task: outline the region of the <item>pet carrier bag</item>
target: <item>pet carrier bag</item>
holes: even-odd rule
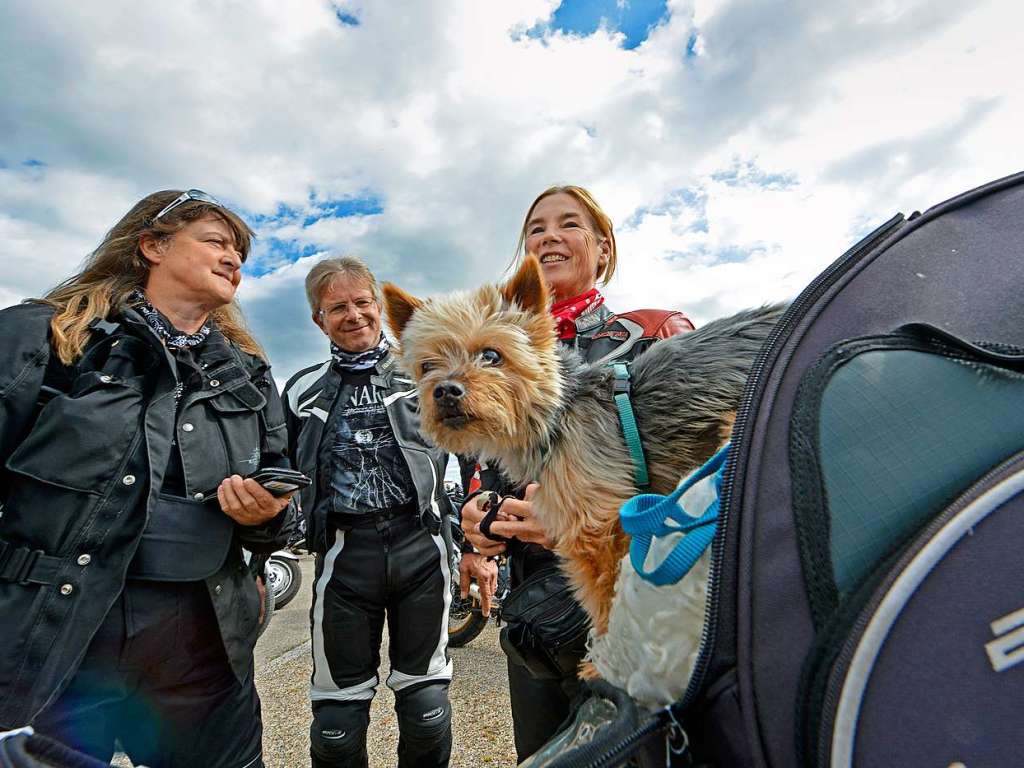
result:
[[[546,764],[612,766],[646,762],[630,745],[651,744],[657,734],[698,765],[791,767],[796,766],[1010,766],[1024,759],[1024,643],[1024,173],[973,190],[908,219],[899,214],[863,240],[817,277],[795,300],[756,359],[739,409],[721,492],[719,520],[711,551],[709,596],[701,650],[687,693],[677,704],[638,720],[628,736],[612,726],[591,728],[584,762],[580,743]]]

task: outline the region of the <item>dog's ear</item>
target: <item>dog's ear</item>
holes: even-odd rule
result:
[[[529,252],[511,279],[501,287],[501,293],[508,302],[515,304],[527,311],[543,314],[548,311],[548,288],[543,278],[540,265],[535,255]]]
[[[400,339],[406,326],[416,309],[423,305],[423,301],[407,293],[394,284],[386,282],[382,286],[385,307],[390,325],[396,336]]]

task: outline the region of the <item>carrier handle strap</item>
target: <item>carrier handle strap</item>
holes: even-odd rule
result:
[[[701,467],[686,478],[671,495],[640,494],[627,501],[620,510],[620,520],[624,531],[631,535],[630,558],[633,569],[645,580],[658,586],[676,583],[690,571],[712,541],[717,527],[722,479],[730,445],[728,443]],[[683,535],[664,559],[650,571],[644,568],[654,538],[683,533]],[[681,500],[692,490],[689,500],[707,504],[701,510],[688,511]]]

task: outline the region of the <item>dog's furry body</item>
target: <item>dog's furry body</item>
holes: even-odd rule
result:
[[[533,503],[599,636],[606,631],[621,559],[628,549],[628,538],[619,525],[618,509],[639,490],[634,483],[632,460],[625,444],[613,398],[613,375],[610,368],[586,366],[576,354],[558,346],[539,264],[531,256],[508,283],[422,302],[392,285],[383,286],[389,318],[401,341],[402,364],[419,381],[422,428],[438,445],[452,452],[496,461],[515,483],[539,482]],[[647,460],[651,492],[668,494],[680,479],[708,459],[729,434],[751,363],[783,309],[775,306],[749,310],[656,344],[631,363],[631,399]]]

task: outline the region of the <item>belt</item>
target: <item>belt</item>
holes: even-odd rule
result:
[[[21,584],[50,584],[55,583],[57,573],[63,562],[62,558],[46,555],[42,550],[16,546],[7,542],[0,541],[0,581],[13,582]]]
[[[338,516],[336,520],[340,528],[372,528],[385,526],[390,523],[409,521],[413,522],[418,520],[418,505],[413,501],[396,508],[342,517]]]

